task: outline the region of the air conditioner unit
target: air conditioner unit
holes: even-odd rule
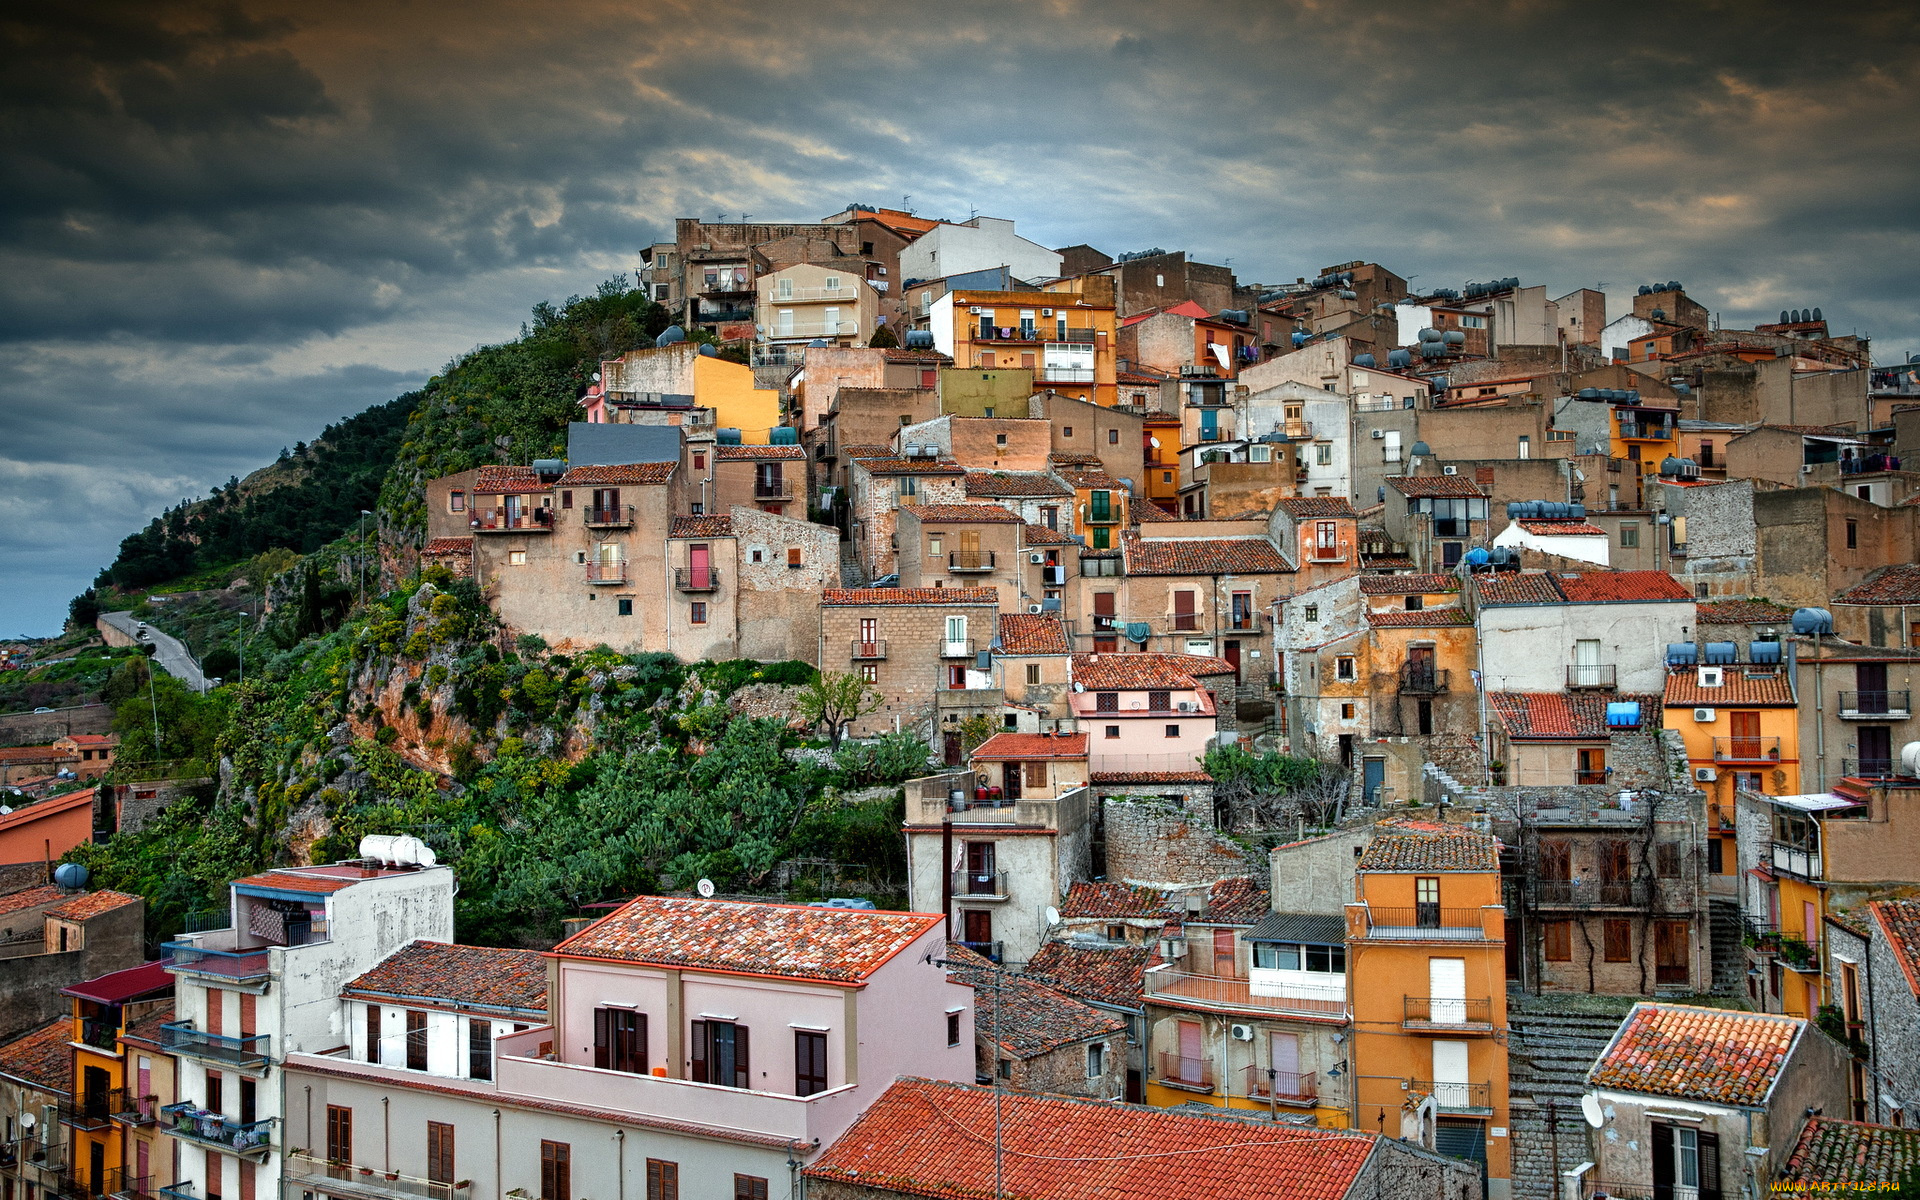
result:
[[[1050,308],[1044,308],[1040,310],[1040,315],[1044,318],[1050,318],[1054,316],[1054,310]]]
[[[1040,565],[1045,563],[1045,555],[1041,552],[1031,552],[1029,558],[1029,562],[1034,565]]]
[[[1715,768],[1709,767],[1697,767],[1693,769],[1692,775],[1695,782],[1713,782],[1717,780],[1717,772]]]
[[[981,315],[985,314],[987,310],[978,306],[969,308],[970,315]]]
[[[1370,436],[1373,440],[1384,440],[1385,436],[1385,431],[1381,429],[1375,429],[1371,431]]]
[[[1044,610],[1041,604],[1036,603],[1034,604],[1029,604],[1026,611],[1031,615],[1040,615]]]
[[[1161,957],[1169,960],[1182,958],[1186,957],[1186,945],[1183,938],[1162,938],[1159,944]]]
[[[1252,1041],[1254,1034],[1253,1026],[1235,1023],[1230,1026],[1230,1033],[1232,1038],[1237,1041]]]
[[[1458,467],[1453,465],[1446,465],[1442,467],[1442,475],[1453,476],[1458,474]]]
[[[1693,720],[1698,723],[1712,723],[1716,718],[1716,709],[1708,707],[1698,707],[1693,710]]]
[[[1176,706],[1177,711],[1184,712],[1189,712],[1193,710],[1193,706],[1191,702],[1185,701],[1179,701]]]

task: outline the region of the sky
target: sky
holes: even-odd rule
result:
[[[1243,281],[1285,282],[1355,258],[1379,261],[1424,289],[1510,275],[1558,289],[1603,285],[1620,307],[1639,284],[1676,279],[1731,326],[1819,305],[1835,331],[1871,335],[1880,362],[1920,350],[1920,121],[1920,27],[1905,4],[1476,2],[1432,6],[1292,0],[1241,3],[1033,0],[883,6],[816,0],[445,2],[95,0],[0,11],[0,634],[56,632],[68,602],[154,513],[261,465],[331,422],[415,387],[466,349],[514,337],[529,308],[624,274],[679,216],[813,220],[859,201],[964,221],[973,211],[1014,219],[1026,238],[1120,252],[1158,246],[1230,265]]]

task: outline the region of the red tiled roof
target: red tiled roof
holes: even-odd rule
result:
[[[1776,668],[1772,674],[1756,676],[1747,667],[1726,667],[1722,673],[1724,685],[1716,688],[1699,686],[1697,669],[1690,666],[1670,671],[1665,684],[1664,705],[1669,708],[1745,706],[1793,708],[1797,706],[1786,676]]]
[[[1204,924],[1255,925],[1271,912],[1269,892],[1254,876],[1239,876],[1218,880],[1210,886],[1203,915],[1197,920]]]
[[[1077,882],[1072,884],[1059,910],[1063,918],[1094,919],[1148,918],[1156,920],[1179,917],[1180,911],[1157,889],[1112,882]]]
[[[73,756],[71,752],[60,750],[50,745],[10,748],[0,748],[0,763],[45,764],[71,760]]]
[[[1398,476],[1388,478],[1386,482],[1401,494],[1411,498],[1446,497],[1483,497],[1488,494],[1471,480],[1464,476],[1437,475],[1416,477]]]
[[[1608,1047],[1589,1072],[1588,1082],[1600,1087],[1716,1103],[1763,1106],[1805,1023],[1797,1018],[1721,1009],[1642,1002],[1636,1004]]]
[[[1790,622],[1793,609],[1763,599],[1704,601],[1697,602],[1697,619],[1700,624],[1778,624],[1784,626]]]
[[[1693,592],[1664,571],[1594,571],[1573,573],[1559,573],[1554,577],[1557,585],[1569,603],[1582,604],[1633,602],[1693,601]]]
[[[998,605],[997,589],[989,587],[964,588],[884,588],[824,589],[821,604],[831,606],[903,605]]]
[[[161,1026],[174,1022],[174,1004],[169,1001],[126,1025],[123,1031],[123,1038],[145,1043],[155,1048],[163,1048],[166,1035]]]
[[[0,897],[0,918],[36,906],[56,903],[69,894],[65,890],[51,885],[43,885],[14,892]]]
[[[1213,777],[1204,770],[1186,771],[1119,771],[1093,772],[1090,776],[1091,782],[1097,784],[1171,784],[1186,783],[1209,784],[1214,782]]]
[[[1471,627],[1474,621],[1464,610],[1457,608],[1438,608],[1414,611],[1401,611],[1369,612],[1365,615],[1370,626],[1379,627],[1426,628]]]
[[[1079,490],[1094,490],[1125,491],[1125,484],[1106,473],[1103,468],[1095,467],[1066,466],[1056,466],[1057,473],[1068,485]]]
[[[175,979],[170,970],[171,962],[160,960],[113,972],[61,989],[61,994],[73,996],[103,1004],[123,1004],[141,997],[172,991]]]
[[[1496,838],[1460,827],[1434,823],[1400,825],[1383,821],[1375,827],[1375,832],[1355,866],[1355,871],[1406,872],[1424,871],[1447,872],[1498,872],[1500,843]]]
[[[706,514],[694,516],[677,516],[671,519],[668,535],[670,539],[685,538],[729,538],[734,536],[730,514]]]
[[[668,483],[679,465],[675,462],[650,462],[632,464],[572,467],[561,477],[557,486],[577,487],[623,485],[656,485]]]
[[[804,460],[806,456],[802,447],[797,444],[777,445],[722,445],[715,446],[716,461]]]
[[[1040,947],[1028,962],[1026,973],[1065,993],[1081,999],[1123,1008],[1138,1008],[1141,1004],[1143,972],[1157,960],[1157,947],[1151,943],[1104,948],[1082,948],[1059,942],[1049,942]]]
[[[1781,1190],[1806,1194],[1837,1191],[1836,1185],[1888,1185],[1907,1178],[1920,1164],[1920,1130],[1814,1116],[1808,1120],[1782,1171],[1774,1177],[1774,1185]],[[1863,1187],[1851,1190],[1870,1191],[1874,1189]]]
[[[1144,538],[1129,531],[1122,539],[1127,575],[1199,575],[1291,572],[1293,568],[1269,539],[1262,537],[1228,538]]]
[[[928,504],[902,507],[902,513],[911,512],[922,524],[937,523],[1001,523],[1024,524],[1023,519],[1002,506],[991,504]]]
[[[102,889],[77,896],[47,911],[46,915],[60,920],[84,921],[114,910],[143,902],[140,897],[108,889]]]
[[[341,890],[357,882],[355,878],[337,875],[318,875],[287,871],[274,870],[233,881],[235,886],[326,894]]]
[[[471,555],[473,539],[470,535],[463,537],[454,537],[434,538],[424,547],[423,554],[430,557],[438,557],[454,555]]]
[[[1416,565],[1411,558],[1403,555],[1363,555],[1362,567],[1367,570],[1400,572],[1413,570]]]
[[[1584,521],[1517,520],[1517,524],[1528,533],[1543,536],[1608,536],[1608,532],[1604,529]]]
[[[1869,903],[1867,908],[1900,965],[1910,989],[1916,997],[1920,997],[1920,900],[1883,900]]]
[[[68,735],[66,739],[83,748],[95,748],[103,745],[110,746],[117,745],[117,735],[72,734]]]
[[[1278,503],[1280,508],[1297,518],[1354,518],[1358,515],[1345,497],[1296,497],[1281,499]]]
[[[1232,674],[1235,669],[1223,659],[1205,656],[1153,653],[1074,654],[1071,666],[1071,678],[1091,691],[1146,690],[1193,690],[1201,687],[1197,677]]]
[[[1835,603],[1855,605],[1905,605],[1920,604],[1920,565],[1900,564],[1883,568],[1858,585],[1834,597]]]
[[[941,352],[928,350],[885,349],[884,354],[885,361],[893,362],[946,363],[952,362],[951,357]]]
[[[1367,595],[1443,594],[1460,591],[1460,581],[1455,575],[1436,574],[1414,574],[1363,576],[1359,581],[1360,593]]]
[[[1008,655],[1029,655],[1066,654],[1070,649],[1062,622],[1057,616],[1022,614],[1000,614],[998,631],[1002,642],[1001,653]]]
[[[1037,734],[1002,732],[991,737],[972,752],[972,758],[985,761],[1040,759],[1086,759],[1088,735],[1084,733]]]
[[[927,931],[942,924],[938,915],[667,897],[640,897],[557,946],[555,954],[632,962],[692,970],[712,970],[841,983],[860,983]]]
[[[975,987],[974,1029],[977,1037],[993,1040],[997,1029],[999,1049],[1014,1058],[1028,1060],[1061,1048],[1124,1032],[1126,1025],[1121,1017],[1089,1006],[1024,974],[995,978],[990,961],[951,941],[946,956],[950,963],[964,963],[968,966],[950,970],[953,977]]]
[[[896,453],[891,445],[881,444],[850,444],[842,447],[842,454],[850,459],[892,458]]]
[[[908,459],[892,457],[854,458],[853,463],[874,476],[910,476],[964,475],[965,471],[958,463],[950,459]]]
[[[1025,525],[1022,531],[1023,544],[1029,546],[1058,545],[1073,545],[1073,539],[1067,534],[1042,526],[1029,523]]]
[[[1135,499],[1130,507],[1130,515],[1136,524],[1175,522],[1183,520],[1181,516],[1158,505],[1144,500]]]
[[[1662,697],[1654,694],[1630,694],[1531,692],[1489,692],[1486,697],[1494,716],[1503,724],[1510,739],[1576,740],[1606,739],[1612,735],[1604,719],[1608,702],[1639,702],[1641,726],[1619,732],[1636,732],[1659,727]]]
[[[341,995],[382,1000],[398,998],[524,1012],[544,1012],[547,1007],[547,964],[540,952],[442,943],[422,940],[408,944],[345,985]]]
[[[548,491],[551,485],[542,482],[540,476],[529,467],[519,466],[489,466],[480,467],[473,490],[478,494],[519,494]]]
[[[0,1074],[11,1077],[41,1090],[64,1094],[72,1092],[73,1056],[70,1043],[73,1027],[71,1016],[64,1016],[0,1047]]]
[[[1517,574],[1495,573],[1476,577],[1475,588],[1479,603],[1485,606],[1556,604],[1564,602],[1564,598],[1554,583],[1551,575],[1537,572],[1526,572]]]
[[[1155,1200],[1241,1200],[1284,1193],[1290,1200],[1335,1200],[1348,1194],[1374,1147],[1374,1134],[1295,1127],[1267,1127],[1150,1107],[1081,1100],[1039,1093],[1010,1092],[1003,1095],[1003,1182],[1006,1195],[1064,1200],[1108,1200],[1151,1197]],[[991,1089],[907,1077],[894,1082],[804,1174],[811,1179],[842,1182],[871,1190],[951,1200],[976,1200],[991,1193],[994,1176],[995,1092]]]
[[[1071,495],[1071,490],[1049,475],[1037,472],[998,472],[968,471],[966,475],[966,486],[969,496],[1016,497],[1066,497]]]

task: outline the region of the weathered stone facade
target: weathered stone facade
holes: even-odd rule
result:
[[[1217,832],[1209,816],[1194,807],[1191,790],[1187,807],[1177,807],[1166,799],[1136,795],[1109,798],[1102,803],[1107,879],[1158,888],[1208,884],[1224,878],[1249,874],[1265,877],[1265,865],[1251,849]]]

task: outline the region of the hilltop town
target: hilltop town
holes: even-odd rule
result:
[[[1174,252],[1040,246],[997,217],[954,222],[857,204],[817,222],[681,221],[598,295],[540,308],[520,342],[478,350],[424,387],[131,536],[57,643],[8,647],[0,781],[0,1178],[5,1200],[539,1200],[1114,1196],[1713,1200],[1851,1183],[1920,1189],[1920,728],[1911,705],[1920,629],[1920,361],[1884,364],[1810,305],[1735,329],[1674,280],[1568,292],[1508,276],[1419,293],[1385,264],[1344,261],[1273,284]]]

